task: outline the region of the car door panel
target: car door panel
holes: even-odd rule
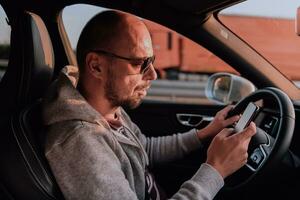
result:
[[[139,107],[133,110],[127,110],[127,111],[131,118],[139,127],[143,133],[147,136],[160,136],[169,135],[173,133],[189,131],[192,127],[186,124],[182,124],[182,122],[187,120],[194,125],[198,123],[202,117],[204,121],[211,120],[214,115],[218,111],[223,108],[223,106],[217,105],[197,105],[193,104],[189,105],[185,104],[167,103],[152,101],[144,101]],[[197,125],[201,127],[201,124]],[[182,120],[180,123],[179,119]]]

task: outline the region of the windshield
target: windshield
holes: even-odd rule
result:
[[[300,87],[300,37],[296,35],[295,26],[295,21],[297,9],[300,5],[300,0],[263,0],[265,1],[257,0],[249,0],[226,9],[219,14],[219,19],[230,29],[238,35],[255,49],[268,60],[280,71],[287,77],[293,81]]]

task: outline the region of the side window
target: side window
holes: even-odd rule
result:
[[[0,81],[3,76],[7,68],[9,56],[10,44],[10,34],[11,30],[10,27],[7,22],[7,18],[4,10],[0,4]]]
[[[228,65],[213,54],[185,37],[171,30],[156,23],[146,20],[144,21],[150,32],[152,38],[154,53],[157,56],[154,64],[158,75],[158,80],[153,81],[152,85],[145,100],[152,100],[185,103],[202,104],[212,104],[205,96],[204,90],[208,76],[217,72],[228,72],[238,74],[235,70]],[[63,11],[62,16],[62,21],[72,47],[75,50],[79,37],[81,31],[90,18],[99,12],[105,10],[105,8],[81,4],[66,7]]]

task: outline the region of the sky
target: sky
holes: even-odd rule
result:
[[[7,24],[6,19],[6,15],[4,11],[0,5],[0,44],[7,44],[9,40],[10,34],[10,28]]]
[[[296,15],[296,8],[300,6],[300,0],[249,0],[244,2],[230,8],[226,9],[224,13],[234,14],[249,15],[254,16],[275,17],[283,18],[294,19]]]
[[[248,0],[248,1],[238,4],[230,8],[228,8],[222,13],[231,14],[257,16],[284,18],[294,19],[296,15],[296,8],[300,6],[300,0]],[[63,21],[65,25],[66,30],[68,34],[73,48],[76,46],[79,35],[84,25],[90,18],[103,9],[95,6],[79,4],[78,5],[70,6],[66,7],[63,12]],[[5,20],[5,14],[2,8],[0,6],[0,44],[9,42],[9,37],[10,29]]]

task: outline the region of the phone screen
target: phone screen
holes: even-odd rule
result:
[[[244,130],[250,123],[258,110],[258,105],[257,107],[254,103],[250,102],[244,111],[241,117],[235,126],[235,131],[238,133]]]

